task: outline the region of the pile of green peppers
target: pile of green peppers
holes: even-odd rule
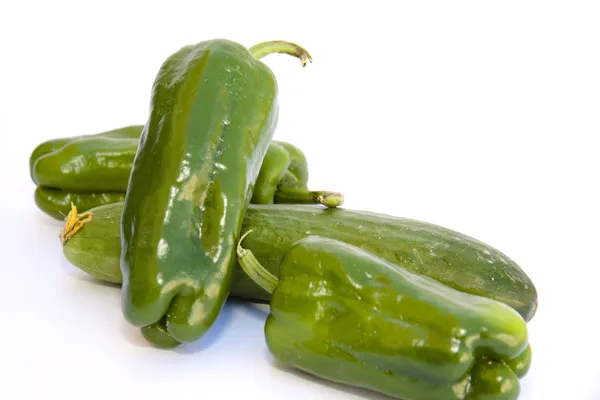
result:
[[[123,316],[153,344],[165,348],[199,340],[210,330],[231,292],[235,266],[239,263],[247,277],[268,293],[270,311],[264,330],[268,350],[280,364],[332,381],[409,400],[480,399],[518,399],[521,379],[526,375],[532,361],[526,319],[511,306],[480,293],[467,293],[444,283],[442,275],[452,275],[453,265],[449,261],[439,280],[423,275],[407,258],[384,259],[365,248],[346,243],[340,234],[334,238],[316,234],[294,241],[279,260],[275,276],[242,244],[246,237],[242,222],[251,203],[277,208],[279,204],[316,204],[324,209],[342,206],[343,196],[337,192],[308,190],[308,164],[303,151],[289,143],[273,140],[279,117],[278,80],[261,58],[273,53],[285,53],[299,58],[304,66],[312,60],[308,52],[296,44],[281,41],[265,42],[248,48],[226,39],[204,41],[181,48],[163,62],[153,84],[147,123],[94,134],[60,138],[41,143],[31,154],[29,168],[35,187],[34,202],[44,214],[66,222],[60,235],[63,244],[93,221],[95,210],[108,204],[120,203],[119,251]],[[407,230],[397,237],[409,244],[424,237],[423,232]],[[530,320],[537,306],[537,299],[526,318]],[[348,235],[363,234],[352,230],[348,227]]]
[[[40,210],[54,219],[63,220],[71,210],[71,204],[76,204],[79,211],[86,211],[103,205],[122,202],[124,199],[129,177],[143,127],[139,125],[133,125],[100,133],[61,138],[45,141],[36,147],[30,157],[30,176],[35,185],[34,201]],[[341,194],[327,191],[309,191],[307,185],[309,177],[307,161],[304,152],[292,144],[280,141],[272,141],[268,148],[255,184],[252,199],[252,204],[280,204],[289,203],[300,204],[321,203],[335,200],[338,204],[342,204]]]

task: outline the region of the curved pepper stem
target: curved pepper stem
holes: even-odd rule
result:
[[[294,43],[283,41],[269,41],[256,44],[249,49],[250,52],[255,58],[260,59],[272,53],[283,53],[294,56],[300,59],[303,67],[305,67],[308,62],[312,62],[312,57],[306,49]]]
[[[78,215],[76,206],[71,202],[71,210],[67,216],[64,224],[59,235],[60,240],[63,245],[88,222],[92,220],[93,216],[93,212],[85,212]]]
[[[258,285],[270,294],[272,294],[278,283],[278,278],[272,274],[262,266],[250,250],[245,249],[241,247],[241,243],[244,239],[253,230],[249,230],[239,239],[237,250],[238,260],[244,272]]]
[[[304,189],[284,187],[279,187],[275,193],[274,202],[278,204],[312,204],[319,203],[329,208],[333,208],[341,206],[344,201],[344,197],[342,193],[326,191],[308,191]]]

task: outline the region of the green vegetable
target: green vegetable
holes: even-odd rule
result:
[[[304,154],[296,147],[286,142],[272,142],[262,164],[253,194],[252,203],[257,204],[272,204],[276,203],[307,204],[321,203],[329,207],[336,207],[341,205],[344,199],[342,194],[326,191],[308,191],[306,183],[308,179],[308,168]]]
[[[177,347],[181,344],[172,337],[168,331],[166,324],[166,315],[158,322],[154,324],[141,328],[142,335],[147,341],[156,346],[164,349]]]
[[[73,185],[73,180],[87,188],[92,187],[97,191],[96,182],[84,182],[82,178],[86,175],[94,174],[98,169],[109,176],[117,176],[125,172],[128,177],[137,144],[132,148],[125,146],[127,150],[123,153],[123,146],[120,142],[131,144],[131,139],[139,139],[143,126],[133,125],[99,133],[59,138],[46,141],[38,145],[33,151],[30,157],[30,172],[31,178],[36,185],[51,186],[51,182],[59,182],[58,188],[67,188]],[[124,170],[122,160],[128,156],[130,160],[128,169]],[[116,154],[109,154],[115,146],[120,149]],[[115,165],[109,163],[116,158],[119,162]],[[103,176],[99,185],[104,185],[105,180]],[[108,155],[108,159],[102,157]],[[90,143],[95,143],[92,147]]]
[[[131,168],[143,126],[130,126],[123,128],[98,134],[56,139],[44,142],[36,147],[30,158],[30,173],[37,186],[34,198],[39,209],[53,218],[63,220],[70,211],[73,202],[81,212],[103,205],[123,201]],[[313,191],[308,190],[308,166],[304,152],[291,144],[278,141],[272,141],[267,151],[254,190],[252,202],[258,204],[289,203],[317,203],[332,199],[334,195],[339,196],[338,205],[343,202],[343,197],[337,193]]]
[[[275,77],[269,68],[256,57],[279,51],[288,51],[306,62],[310,56],[300,46],[261,44],[250,50],[230,40],[209,40],[185,47],[170,56],[161,66],[153,86],[150,115],[142,133],[133,164],[124,202],[121,220],[121,269],[123,274],[122,309],[127,321],[136,326],[143,327],[157,323],[165,316],[167,332],[179,342],[191,342],[201,338],[214,322],[229,294],[235,263],[235,246],[240,233],[243,217],[250,202],[257,177],[278,120],[278,89]]]
[[[270,207],[257,205],[245,216],[244,231],[253,230],[252,234],[245,241],[265,268],[272,272],[277,270],[281,261],[293,243],[310,235],[316,235],[338,240],[358,247],[386,260],[463,292],[494,299],[515,309],[527,321],[534,317],[537,307],[537,291],[532,281],[516,262],[495,248],[473,238],[455,231],[429,223],[363,211],[355,211],[341,208],[331,209],[310,206],[284,205]],[[237,280],[250,280],[242,275],[236,275]],[[264,299],[269,299],[265,291]]]
[[[277,146],[282,148],[288,153],[290,161],[288,168],[279,182],[279,185],[292,188],[296,187],[305,187],[305,186],[309,179],[309,172],[305,154],[297,147],[289,143],[281,141],[273,141]]]
[[[276,275],[283,258],[294,242],[312,235],[324,236],[356,246],[388,261],[467,293],[475,294],[497,300],[514,308],[528,321],[534,316],[537,305],[537,292],[532,282],[522,269],[506,255],[491,247],[463,234],[428,223],[362,211],[355,211],[341,208],[329,209],[312,205],[250,205],[244,217],[242,231],[253,231],[245,240],[245,244],[269,272]],[[120,245],[119,223],[122,207],[121,202],[91,210],[94,215],[93,220],[87,224],[64,245],[63,250],[66,257],[73,265],[101,279],[120,283],[122,278],[119,267]],[[270,294],[258,286],[245,274],[238,269],[234,275],[231,295],[253,300],[270,300]]]
[[[520,386],[516,372],[510,369],[509,363],[484,358],[476,363],[470,373],[470,387],[466,399],[469,400],[507,400],[518,399],[520,392]]]
[[[262,163],[260,172],[257,178],[252,198],[252,203],[257,204],[268,204],[273,203],[279,183],[283,178],[285,174],[291,175],[294,179],[287,178],[292,181],[292,187],[297,187],[304,188],[305,182],[301,182],[299,178],[293,175],[289,170],[292,158],[290,152],[277,143],[272,142],[269,148]]]
[[[55,219],[62,220],[67,216],[71,208],[71,204],[76,204],[81,211],[86,211],[100,206],[124,201],[125,196],[125,192],[108,192],[104,193],[74,192],[68,192],[57,189],[39,186],[35,189],[34,200],[37,206],[41,211]]]
[[[506,363],[515,374],[520,378],[526,376],[529,370],[531,364],[532,358],[532,351],[531,346],[528,346],[526,350],[524,351],[517,357],[507,361]]]
[[[74,191],[89,192],[92,184],[94,192],[109,192],[120,191],[127,186],[131,167],[131,163],[136,151],[138,139],[132,138],[97,136],[71,141],[55,151],[40,156],[35,163],[33,169],[33,176],[35,181],[39,186],[57,188],[67,191]]]
[[[437,400],[473,398],[516,399],[519,393],[518,377],[505,363],[526,351],[528,344],[527,324],[515,310],[496,301],[458,291],[426,277],[407,271],[355,246],[324,237],[310,236],[293,244],[281,262],[278,279],[261,266],[252,253],[240,247],[237,256],[245,272],[268,292],[272,292],[269,315],[265,325],[265,335],[268,349],[279,363],[332,381],[369,389],[402,399],[433,399]]]

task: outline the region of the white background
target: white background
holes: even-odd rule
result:
[[[348,208],[368,210],[427,221],[466,233],[496,247],[518,262],[534,281],[539,293],[539,311],[529,326],[534,355],[531,372],[522,382],[522,399],[600,399],[598,332],[599,164],[597,138],[600,129],[600,12],[595,2],[426,2],[282,2],[249,1],[242,4],[197,1],[129,2],[20,2],[3,2],[0,11],[0,136],[1,217],[0,356],[0,398],[6,399],[225,398],[272,399],[333,399],[384,398],[371,393],[344,388],[275,367],[266,349],[262,329],[265,312],[244,304],[229,304],[210,333],[199,342],[171,352],[148,348],[136,329],[126,324],[120,314],[118,289],[91,280],[64,261],[57,236],[61,225],[39,212],[33,202],[34,186],[28,175],[28,156],[37,143],[55,137],[94,133],[130,124],[143,124],[147,116],[151,84],[162,60],[184,45],[216,37],[228,38],[249,46],[264,40],[282,39],[300,43],[312,53],[315,62],[302,70],[297,60],[281,54],[263,59],[278,76],[281,101],[280,121],[275,138],[292,142],[305,151],[311,167],[311,188],[344,191]]]

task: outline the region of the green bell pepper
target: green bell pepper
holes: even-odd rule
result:
[[[37,207],[45,214],[57,220],[64,220],[70,211],[72,204],[76,204],[80,210],[85,211],[109,204],[119,203],[123,201],[125,197],[125,192],[106,192],[102,193],[76,192],[69,192],[58,189],[39,186],[35,189],[34,196],[34,201]]]
[[[54,219],[63,220],[70,211],[72,202],[83,211],[107,204],[123,201],[133,160],[143,126],[132,125],[100,133],[58,138],[42,142],[31,153],[29,162],[31,179],[37,185],[34,195],[34,201],[40,210]]]
[[[511,368],[511,359],[531,360],[521,355],[528,351],[528,335],[526,323],[516,311],[497,301],[461,292],[428,278],[401,268],[357,247],[332,239],[311,235],[293,244],[279,266],[279,279],[262,267],[251,252],[238,246],[238,260],[244,271],[258,284],[271,293],[270,312],[265,325],[265,334],[268,350],[280,364],[332,381],[369,389],[407,400],[481,399],[516,400],[520,390],[518,375]],[[521,366],[519,371],[522,376],[525,368]]]
[[[330,207],[336,207],[343,204],[343,194],[326,191],[308,191],[307,187],[308,175],[308,167],[305,156],[298,148],[288,143],[273,141],[270,146],[263,161],[259,175],[256,182],[251,202],[255,204],[272,204],[276,203],[285,204],[313,204],[320,203]]]
[[[134,125],[102,133],[50,140],[42,143],[35,148],[30,157],[30,173],[33,181],[38,185],[35,191],[34,200],[39,209],[53,218],[63,220],[70,211],[72,202],[82,212],[103,205],[123,201],[131,168],[143,126]],[[322,191],[309,191],[307,187],[308,177],[308,166],[305,155],[301,150],[289,143],[278,141],[272,141],[268,149],[256,182],[252,203],[257,204],[290,203],[326,203],[336,196],[339,204],[343,203],[343,196],[337,193]]]
[[[229,294],[235,265],[235,246],[240,233],[243,217],[250,202],[259,171],[275,130],[279,112],[277,82],[271,70],[257,58],[273,52],[286,52],[300,58],[304,65],[310,58],[305,49],[289,43],[263,43],[248,49],[230,40],[210,40],[181,48],[163,63],[153,85],[150,115],[142,133],[134,160],[124,201],[121,222],[122,311],[128,323],[140,327],[152,325],[164,319],[168,333],[180,343],[192,342],[202,337],[213,324]]]
[[[132,161],[138,145],[138,139],[118,137],[96,136],[71,141],[55,151],[40,156],[36,161],[33,167],[33,174],[34,182],[41,186],[46,187],[60,188],[65,191],[82,192],[90,192],[92,186],[94,192],[109,192],[120,191],[127,187]]]
[[[123,148],[118,143],[120,139],[128,142],[132,139],[139,139],[143,126],[133,125],[99,133],[59,138],[46,141],[40,144],[35,148],[30,156],[29,165],[31,178],[36,185],[51,186],[51,182],[59,182],[58,188],[66,188],[72,185],[72,179],[82,182],[81,176],[90,173],[89,169],[98,169],[113,176],[124,172],[128,176],[131,166],[131,162],[125,171],[121,170],[123,166],[121,159],[126,158],[128,153],[132,162],[137,142],[132,153],[131,148],[127,149],[126,154],[122,154],[122,150],[116,154],[118,162],[115,166],[109,162],[116,155],[110,154],[108,159],[102,159],[100,154],[109,154],[112,145]],[[95,185],[95,182],[83,182],[85,189],[90,188],[86,185]],[[96,147],[92,148],[87,142],[94,141]],[[100,180],[104,183],[104,177]]]

